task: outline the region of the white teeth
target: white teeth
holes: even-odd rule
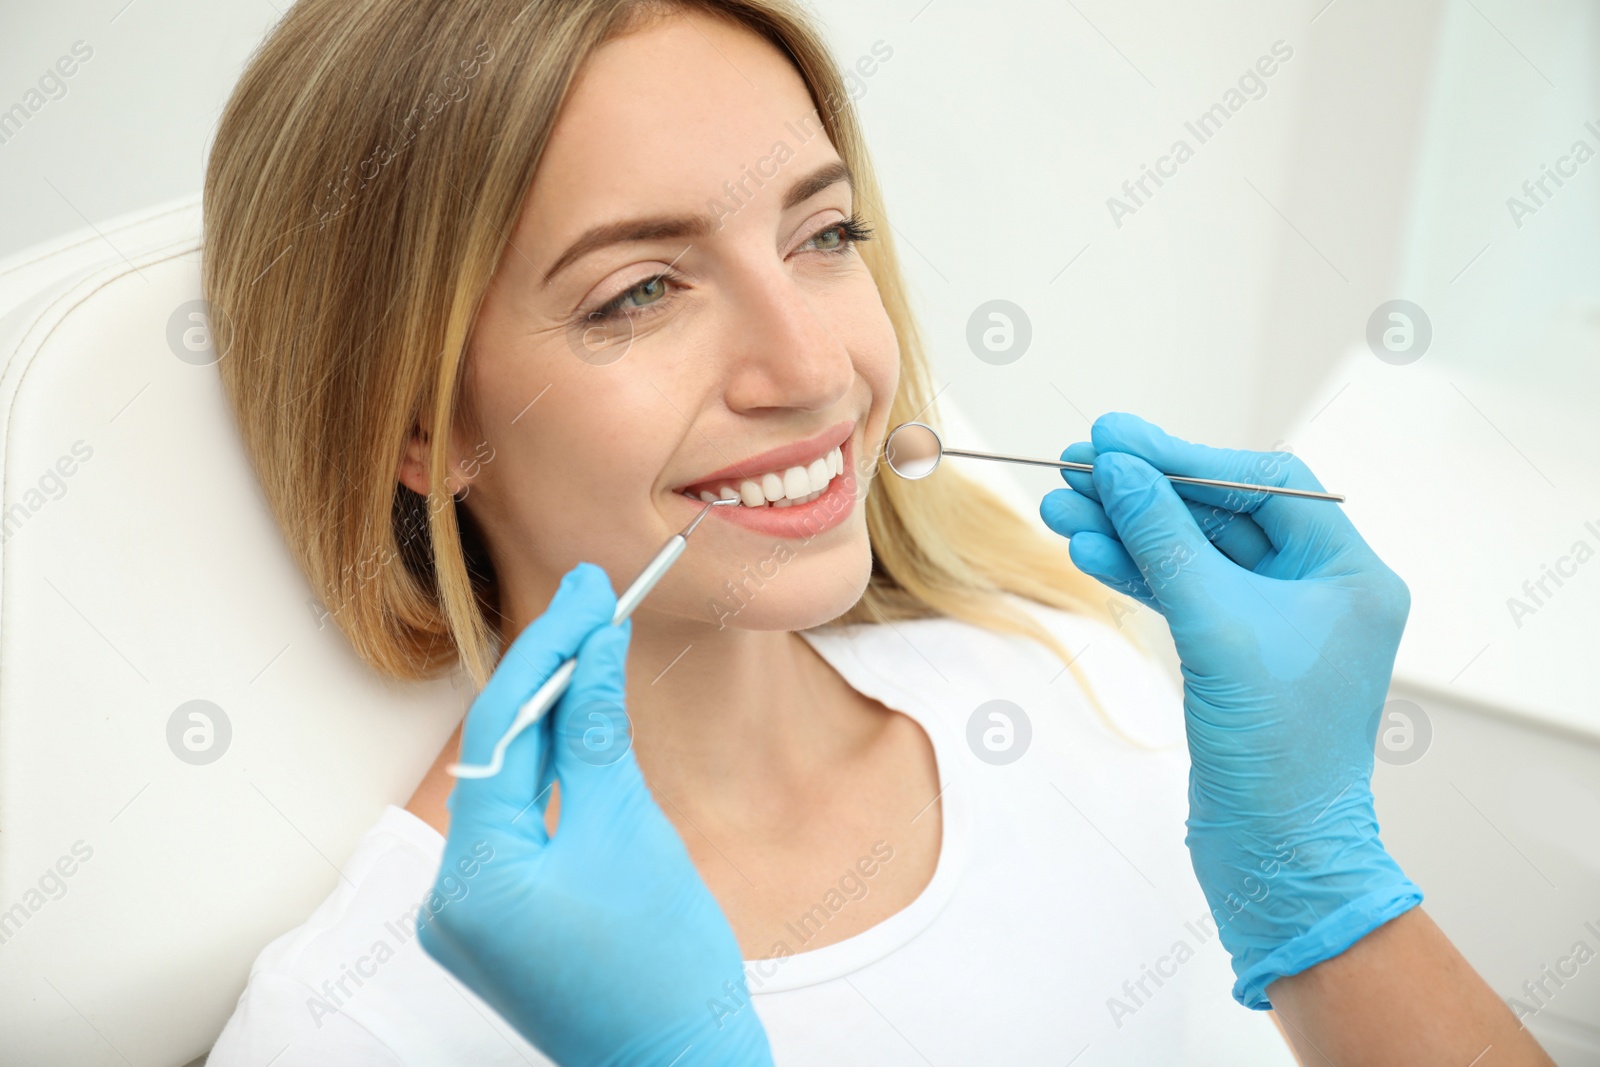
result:
[[[831,468],[824,458],[819,458],[806,468],[811,493],[815,493],[825,489],[832,476]]]
[[[809,503],[821,496],[835,477],[843,473],[842,446],[833,449],[807,466],[797,466],[764,474],[757,479],[743,479],[735,485],[721,485],[716,492],[703,489],[698,492],[700,500],[709,503],[719,499],[739,501],[745,507],[787,507]]]
[[[786,496],[792,500],[802,497],[811,491],[810,481],[806,468],[797,466],[789,468],[784,472],[783,481]]]

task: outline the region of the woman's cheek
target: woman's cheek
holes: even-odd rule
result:
[[[900,354],[897,335],[880,302],[877,306],[880,328],[870,347],[858,364],[858,370],[871,387],[873,394],[873,406],[886,414],[896,392],[900,369]]]

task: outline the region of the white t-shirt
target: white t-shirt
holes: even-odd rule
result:
[[[944,618],[828,629],[802,635],[856,690],[918,721],[931,739],[942,787],[943,843],[930,883],[906,908],[851,938],[807,951],[804,940],[871,889],[871,876],[848,878],[791,925],[790,956],[745,962],[747,981],[779,1067],[925,1067],[929,1065],[1295,1064],[1269,1016],[1240,1007],[1230,996],[1233,974],[1184,848],[1188,766],[1180,697],[1159,666],[1102,623],[1019,600],[1063,642],[1121,730],[1161,749],[1139,749],[1106,728],[1063,663],[1039,643]],[[433,828],[391,805],[357,846],[336,889],[307,921],[266,946],[208,1062],[209,1067],[396,1067],[543,1065],[550,1062],[419,947],[409,915],[431,889],[445,841]],[[876,873],[883,849],[856,867]]]

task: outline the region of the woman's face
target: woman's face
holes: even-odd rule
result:
[[[662,543],[703,509],[702,494],[740,493],[741,505],[716,507],[695,532],[689,549],[640,611],[750,629],[801,629],[831,620],[855,602],[871,571],[863,502],[899,375],[896,338],[871,275],[852,243],[852,188],[800,76],[781,54],[755,35],[712,19],[679,14],[604,45],[588,60],[562,111],[477,323],[465,384],[480,421],[481,439],[458,432],[452,448],[477,470],[465,503],[483,529],[506,596],[501,611],[517,622],[540,612],[562,574],[581,559],[600,564],[620,593]]]

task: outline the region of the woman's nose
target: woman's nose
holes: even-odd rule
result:
[[[850,351],[841,336],[848,336],[848,323],[837,321],[844,313],[831,314],[825,296],[809,291],[779,268],[755,277],[747,277],[731,295],[724,402],[734,412],[780,407],[823,412],[838,403],[850,391],[856,372]]]

